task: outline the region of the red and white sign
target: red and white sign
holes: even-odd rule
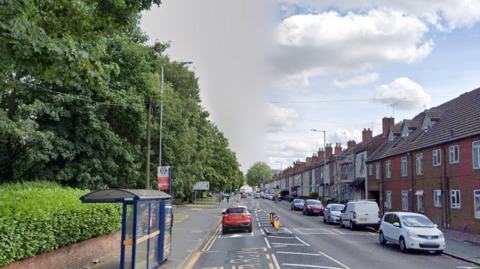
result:
[[[168,166],[160,166],[162,167],[158,167],[158,189],[160,190],[169,189],[170,179],[170,167]]]

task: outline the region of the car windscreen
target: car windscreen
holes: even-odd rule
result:
[[[299,200],[294,200],[295,205],[296,204],[301,203],[299,204],[303,204],[303,200],[297,199]]]
[[[367,212],[378,211],[379,209],[377,204],[373,203],[360,203],[356,205],[356,211],[363,212]]]
[[[342,205],[334,205],[330,207],[330,210],[333,211],[339,211],[343,210],[344,206]]]
[[[246,209],[244,208],[232,208],[227,210],[227,214],[236,213],[246,213]]]
[[[310,205],[320,205],[322,204],[318,201],[307,201],[307,204]]]
[[[434,224],[427,218],[422,216],[418,216],[410,215],[412,216],[405,215],[407,216],[402,216],[402,220],[404,225],[407,227],[414,227],[429,228],[433,228],[434,226]]]

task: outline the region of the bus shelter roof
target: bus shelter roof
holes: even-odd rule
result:
[[[156,190],[138,189],[101,189],[103,190],[98,190],[85,195],[79,199],[84,203],[122,203],[135,201],[150,200],[161,200],[170,199],[171,195],[161,191]]]

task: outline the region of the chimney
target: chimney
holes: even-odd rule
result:
[[[326,144],[326,150],[325,148],[326,154],[327,161],[332,155],[332,151],[333,149],[331,144]]]
[[[394,126],[394,118],[390,117],[391,118],[384,117],[382,120],[382,124],[383,136],[386,137],[388,136],[390,128]]]
[[[356,146],[356,142],[353,140],[349,141],[347,143],[347,150],[351,150],[352,149]]]
[[[336,143],[334,151],[335,153],[333,154],[337,155],[341,153],[342,151],[341,143]]]
[[[320,148],[318,152],[318,162],[320,162],[324,160],[324,149],[322,148]]]
[[[312,165],[312,157],[307,157],[306,160],[306,165],[307,167]]]
[[[372,138],[372,132],[369,127],[368,130],[364,128],[364,130],[362,132],[362,143],[365,144],[371,140]]]

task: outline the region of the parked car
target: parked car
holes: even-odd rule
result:
[[[223,217],[222,218],[222,233],[225,234],[227,233],[229,229],[246,229],[250,232],[252,232],[252,215],[249,213],[252,211],[248,211],[246,206],[233,206],[228,208],[222,212]]]
[[[265,194],[263,193],[261,193],[260,196],[260,198],[265,198]]]
[[[316,215],[318,216],[323,208],[323,206],[321,202],[317,200],[309,199],[307,200],[305,200],[303,207],[303,214],[308,215]]]
[[[291,203],[291,210],[303,210],[304,200],[302,199],[294,199]]]
[[[242,195],[241,193],[241,198],[247,198],[247,194],[243,193]]]
[[[358,201],[349,202],[341,212],[341,227],[348,227],[352,230],[359,226],[367,227],[371,227],[378,231],[381,221],[381,214],[377,203],[373,201],[362,200]]]
[[[336,223],[340,223],[341,216],[341,212],[345,206],[346,205],[340,204],[329,204],[325,207],[324,212],[324,222],[325,222],[329,224]]]
[[[438,254],[442,253],[446,246],[444,235],[431,220],[422,214],[406,212],[389,212],[384,215],[380,228],[379,237],[380,244],[384,245],[388,241],[399,245],[402,252],[406,252],[410,249],[417,249],[433,251]]]
[[[254,194],[254,199],[259,199],[260,198],[260,194]]]

